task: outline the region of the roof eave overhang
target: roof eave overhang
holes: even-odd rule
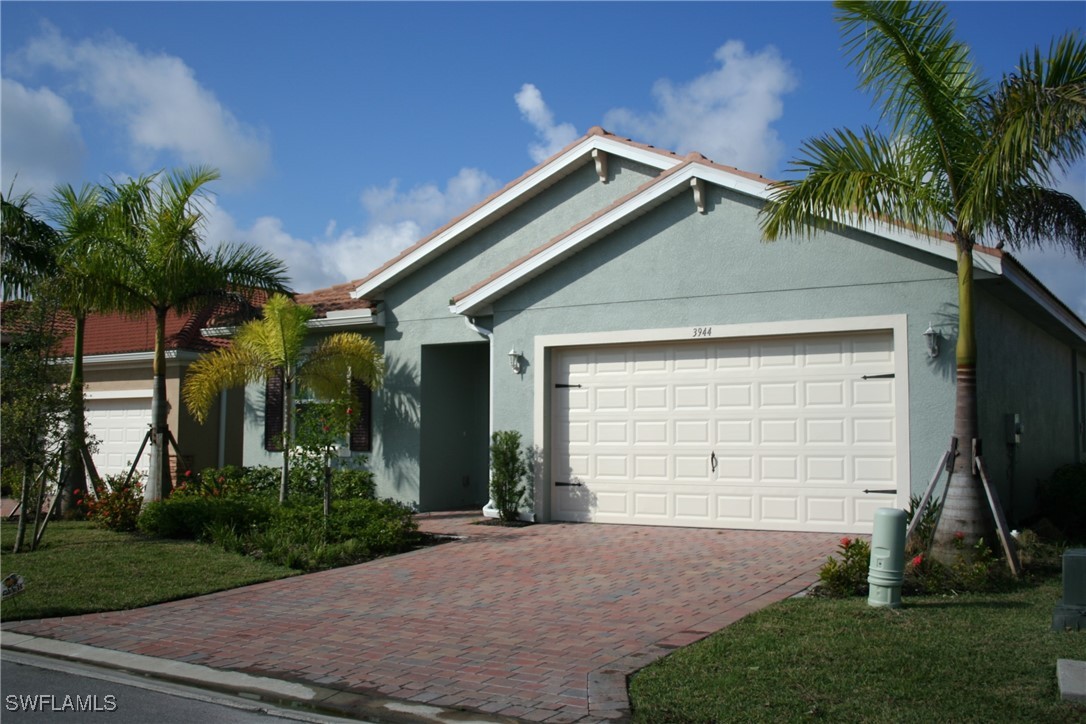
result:
[[[352,298],[381,299],[389,287],[460,241],[467,235],[486,225],[509,209],[514,208],[582,165],[592,161],[593,151],[600,151],[618,156],[662,170],[670,169],[682,163],[682,159],[660,151],[629,144],[608,136],[590,135],[515,182],[400,258],[366,279],[350,294]]]
[[[481,314],[492,308],[493,302],[516,287],[558,262],[580,246],[608,233],[690,186],[695,179],[721,187],[767,202],[770,196],[769,182],[706,164],[694,162],[655,182],[649,184],[622,203],[557,241],[517,262],[505,271],[475,288],[455,297],[449,308],[451,313],[464,315]],[[952,242],[934,235],[910,231],[891,224],[858,217],[842,220],[842,225],[956,262],[956,250]],[[1001,256],[978,252],[974,257],[975,269],[998,276],[1002,273]]]

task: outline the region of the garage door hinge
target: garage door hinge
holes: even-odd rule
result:
[[[583,483],[579,482],[555,481],[555,486],[568,487],[579,487],[583,486]]]
[[[864,380],[875,379],[887,379],[896,377],[894,373],[887,373],[889,374],[869,375],[865,375],[860,378]]]
[[[556,383],[554,387],[558,389],[575,388],[579,388],[583,387],[579,384]]]

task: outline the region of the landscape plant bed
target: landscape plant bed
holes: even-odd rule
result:
[[[1086,712],[1059,700],[1055,666],[1058,658],[1086,659],[1086,632],[1050,632],[1053,609],[1061,597],[1061,582],[1055,578],[1007,593],[909,597],[901,609],[871,608],[864,598],[833,599],[809,597],[788,600],[747,617],[700,642],[677,651],[634,675],[630,682],[630,698],[636,722],[726,722],[822,720],[863,722],[996,721],[1063,722],[1084,720]]]

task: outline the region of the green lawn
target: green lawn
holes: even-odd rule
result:
[[[295,575],[296,571],[193,542],[151,539],[134,534],[118,533],[95,527],[86,522],[51,521],[38,551],[16,555],[10,553],[16,534],[16,524],[4,521],[0,526],[0,543],[4,552],[0,560],[1,574],[19,573],[26,581],[26,591],[2,603],[0,617],[3,621],[68,615],[133,608]]]
[[[837,600],[821,598],[792,599],[759,612],[690,647],[679,650],[631,677],[630,694],[636,722],[779,722],[818,719],[843,722],[1086,722],[1086,710],[1073,708],[1059,699],[1055,670],[1057,658],[1086,659],[1086,632],[1050,632],[1052,612],[1061,597],[1060,582],[1056,580],[1010,593],[908,598],[900,610],[870,608],[864,598]]]

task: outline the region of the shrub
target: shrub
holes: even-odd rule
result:
[[[162,538],[199,540],[205,538],[209,527],[222,526],[232,527],[239,532],[248,531],[265,523],[270,516],[270,503],[256,497],[242,498],[218,498],[181,495],[150,503],[139,518],[138,524],[139,530],[149,535]]]
[[[868,583],[867,579],[870,560],[870,547],[867,541],[857,538],[843,537],[838,545],[840,559],[830,557],[820,570],[820,592],[830,596],[840,597],[866,594],[868,590]]]
[[[184,471],[170,497],[188,496],[207,497],[244,497],[253,495],[278,494],[279,471],[275,468],[265,467],[248,468],[229,465],[221,468],[207,468],[197,475],[193,475],[190,471]]]
[[[942,510],[942,498],[932,497],[922,513],[920,520],[911,537],[906,542],[906,555],[910,557],[924,553],[929,550],[933,541],[936,526]],[[912,495],[910,499],[910,504],[906,512],[906,526],[911,525],[917,509],[921,500],[921,496]]]
[[[126,475],[111,475],[104,478],[102,489],[97,498],[84,498],[80,489],[75,491],[77,507],[85,507],[88,519],[100,526],[117,531],[132,531],[136,529],[142,505],[142,475],[135,475],[126,482]]]
[[[275,509],[267,526],[250,537],[249,546],[251,553],[289,567],[309,571],[356,563],[405,550],[415,542],[417,526],[411,508],[392,500],[355,500],[339,502],[326,520],[320,504],[288,505]]]
[[[1072,464],[1063,466],[1054,471],[1051,477],[1038,486],[1038,512],[1041,517],[1048,519],[1065,539],[1077,542],[1086,542],[1086,464]]]
[[[502,521],[507,522],[515,520],[519,517],[519,511],[522,504],[530,504],[530,486],[523,484],[529,472],[526,455],[522,452],[520,447],[521,435],[518,431],[495,431],[492,436],[491,455],[491,477],[490,486],[492,499]]]
[[[333,471],[332,482],[332,492],[334,500],[355,500],[359,499],[372,500],[376,498],[376,488],[374,476],[371,471],[359,469],[344,468]]]

